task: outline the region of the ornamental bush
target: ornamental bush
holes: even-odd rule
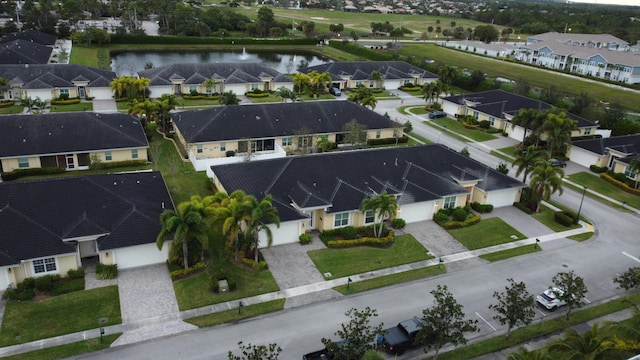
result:
[[[596,165],[592,165],[589,167],[592,172],[600,174],[603,173],[607,172],[608,168],[606,167],[601,167]]]
[[[402,229],[406,226],[406,222],[405,220],[400,218],[396,218],[391,221],[391,226],[395,229]]]
[[[574,222],[574,219],[563,212],[559,211],[554,213],[554,217],[555,221],[562,225],[567,227],[571,226]]]
[[[109,265],[101,264],[97,264],[96,267],[96,278],[100,280],[112,279],[116,278],[118,273],[117,264]]]
[[[303,233],[305,234],[301,234],[299,237],[300,244],[304,245],[311,244],[312,242],[312,235],[309,233]]]

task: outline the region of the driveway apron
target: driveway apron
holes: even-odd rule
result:
[[[196,326],[180,321],[178,305],[171,280],[165,264],[158,264],[139,268],[119,271],[118,278],[118,283],[122,320],[126,330],[122,336],[112,346],[127,344],[198,328]]]
[[[117,106],[115,100],[111,99],[107,99],[103,100],[93,100],[93,111],[96,112],[117,112]]]

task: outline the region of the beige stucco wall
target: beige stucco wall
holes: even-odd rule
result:
[[[2,159],[2,168],[4,172],[9,172],[19,168],[18,163],[18,158],[22,158],[20,157],[15,157],[17,158]],[[38,157],[30,156],[32,157],[26,157],[28,158],[29,166],[28,168],[40,168],[40,161]],[[21,169],[25,169],[27,168],[23,168]]]
[[[130,160],[141,160],[148,161],[147,148],[138,148],[138,159],[132,159],[131,154],[131,149],[121,150],[112,150],[112,161],[105,161],[105,151],[93,152],[90,153],[90,159],[93,159],[93,155],[97,155],[101,162],[116,162]],[[2,168],[4,172],[9,172],[19,168],[18,159],[22,157],[15,157],[17,158],[2,159]],[[29,162],[29,168],[41,168],[40,158],[36,156],[27,157]],[[75,169],[78,169],[78,158],[76,153],[73,154]],[[21,169],[27,169],[26,167]]]
[[[62,277],[66,277],[69,270],[78,268],[76,253],[58,257],[57,258],[57,272],[44,274],[42,275],[58,274]],[[34,277],[33,270],[32,261],[26,261],[20,266],[12,269],[10,277],[13,277],[12,281],[15,284],[22,282],[26,278],[30,277]]]
[[[615,163],[614,161],[613,171],[616,173],[625,173],[625,172],[627,168],[627,164],[622,163],[618,161],[616,161]]]
[[[101,264],[108,265],[112,265],[113,263],[113,259],[114,259],[113,255],[111,251],[100,251],[99,254],[99,260]]]
[[[78,97],[78,92],[76,87],[68,87],[70,88],[65,88],[69,90],[69,98],[73,98]],[[60,95],[60,89],[54,89],[53,91],[52,89],[52,94],[53,98],[58,98]]]
[[[90,153],[90,158],[93,159],[93,156],[96,155],[100,161],[107,163],[108,162],[117,162],[131,160],[143,160],[147,161],[148,159],[147,152],[148,148],[138,148],[138,159],[133,159],[131,155],[131,149],[119,150],[111,150],[112,160],[108,161],[105,158],[105,151],[94,152]]]

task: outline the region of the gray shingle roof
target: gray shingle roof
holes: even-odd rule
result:
[[[8,64],[4,65],[0,65],[0,76],[11,80],[15,86],[20,79],[24,83],[22,87],[28,89],[32,89],[56,87],[70,87],[74,86],[71,80],[81,77],[89,81],[87,86],[92,87],[107,87],[112,80],[116,78],[115,72],[98,69],[75,64],[33,64],[25,65]],[[42,86],[43,83],[49,86]]]
[[[49,60],[53,48],[45,45],[42,45],[22,40],[16,40],[0,44],[0,64],[47,64]]]
[[[0,44],[10,42],[16,40],[21,40],[37,44],[51,46],[55,44],[57,37],[53,35],[35,30],[30,29],[24,31],[5,34],[4,36],[0,37]]]
[[[308,73],[315,70],[320,73],[328,72],[336,80],[341,79],[339,75],[351,74],[354,80],[365,80],[370,78],[370,74],[374,71],[379,71],[384,79],[414,79],[414,74],[418,74],[422,78],[438,78],[438,76],[432,73],[402,61],[364,61],[344,62],[336,61],[310,67],[300,72]]]
[[[280,103],[234,106],[214,107],[204,110],[188,111],[172,114],[173,121],[188,143],[199,143],[217,141],[284,136],[292,136],[300,129],[308,129],[310,134],[321,134],[341,132],[345,124],[354,119],[369,129],[385,129],[393,127],[392,121],[364,107],[349,101],[309,101],[311,102]]]
[[[640,134],[629,135],[594,139],[573,141],[572,146],[578,147],[600,155],[604,155],[607,153],[607,149],[612,149],[629,154],[640,154]]]
[[[32,115],[7,115],[0,117],[0,133],[3,139],[0,148],[0,157],[9,157],[51,154],[148,147],[148,143],[140,121],[130,115],[114,113],[72,112],[74,113],[55,113]]]
[[[188,79],[197,74],[203,78],[226,79],[224,83],[236,83],[261,82],[260,75],[263,73],[273,77],[273,82],[293,82],[290,78],[269,67],[256,63],[189,63],[187,64],[172,64],[138,72],[138,76],[150,79],[150,85],[165,85],[169,79]]]
[[[449,101],[461,105],[467,103],[467,106],[480,112],[485,113],[500,119],[504,119],[504,113],[515,116],[522,109],[530,109],[543,110],[551,108],[553,106],[542,101],[515,94],[501,90],[490,90],[488,91],[444,97],[443,100]],[[568,117],[577,121],[577,126],[581,128],[584,127],[597,127],[596,123],[571,113],[566,112]]]
[[[21,260],[71,253],[75,252],[75,246],[62,240],[83,236],[97,236],[105,234],[99,241],[99,249],[107,250],[143,244],[154,243],[160,229],[159,214],[166,209],[173,209],[173,204],[162,176],[159,172],[145,172],[142,173],[98,175],[20,182],[7,182],[0,184],[0,266],[19,264]]]
[[[292,201],[299,207],[310,207],[328,205],[328,212],[349,211],[359,208],[363,199],[375,192],[401,193],[399,200],[401,204],[434,200],[448,196],[468,193],[467,189],[457,184],[453,179],[479,179],[477,187],[486,191],[510,188],[520,188],[526,185],[476,161],[440,145],[421,146],[329,153],[223,165],[211,166],[216,177],[228,192],[240,189],[259,198],[271,194],[276,201],[281,220],[286,221],[305,218],[304,214],[298,213],[289,205]]]

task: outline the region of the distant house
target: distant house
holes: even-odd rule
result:
[[[532,36],[527,39],[527,43],[521,47],[516,56],[518,60],[532,64],[560,70],[565,70],[575,73],[630,84],[640,83],[640,52],[623,40],[608,34],[583,34],[551,32]]]
[[[301,72],[308,73],[315,70],[319,73],[329,73],[332,78],[332,86],[341,89],[346,89],[355,88],[361,85],[370,88],[376,88],[397,89],[408,84],[421,85],[438,80],[438,76],[434,74],[405,62],[401,61],[363,61],[345,62],[340,61],[336,62],[332,62],[310,67]],[[370,76],[374,71],[378,71],[381,75],[383,79],[377,80]]]
[[[293,90],[293,83],[291,79],[272,68],[256,63],[200,63],[196,64],[175,64],[139,71],[137,76],[151,79],[149,88],[152,97],[159,97],[163,94],[189,94],[193,92],[210,95],[214,93],[221,93],[231,91],[236,94],[241,95],[254,90],[269,91],[275,90],[283,86]]]
[[[68,170],[76,170],[87,169],[93,160],[105,163],[129,160],[147,161],[147,151],[149,146],[143,129],[139,120],[129,115],[119,113],[107,114],[87,112],[73,112],[71,113],[55,113],[32,115],[5,115],[0,117],[0,134],[2,134],[2,144],[0,148],[0,172],[9,172],[14,170],[47,167],[63,167]]]
[[[62,95],[66,95],[70,98],[93,99],[112,99],[113,93],[109,83],[116,77],[115,72],[72,64],[31,64],[13,65],[0,65],[0,77],[9,80],[9,85],[0,89],[0,100],[16,100],[30,97],[35,99],[37,97],[43,100],[50,100],[58,98]]]
[[[492,90],[482,92],[456,95],[443,98],[442,103],[443,110],[448,114],[456,117],[470,115],[475,117],[479,121],[488,120],[492,127],[499,129],[507,133],[510,137],[521,141],[525,131],[529,132],[529,129],[525,129],[520,126],[515,126],[510,122],[518,113],[522,109],[529,109],[544,110],[549,109],[553,106],[542,101],[511,93],[501,90]],[[571,136],[576,137],[594,135],[597,128],[598,124],[568,112],[567,116],[576,121],[578,129],[573,132]]]
[[[11,33],[3,35],[0,39],[0,64],[48,64],[53,52],[57,37],[53,35],[34,30],[26,30],[24,31]]]
[[[640,156],[640,134],[574,141],[571,145],[570,150],[570,160],[586,167],[593,165],[601,167],[606,167],[618,173],[624,173],[631,179],[635,180],[638,175],[629,170],[629,163],[634,158]]]
[[[421,146],[385,148],[370,150],[339,152],[212,166],[213,179],[218,189],[230,193],[235,190],[240,189],[259,198],[271,195],[281,221],[280,228],[272,227],[274,245],[297,242],[299,235],[315,229],[321,231],[350,226],[359,227],[374,224],[373,213],[360,210],[363,200],[384,192],[393,195],[397,200],[400,209],[391,218],[402,218],[408,223],[430,220],[439,209],[458,207],[474,201],[499,207],[510,206],[520,198],[521,191],[525,184],[441,145],[426,145]]]
[[[156,238],[161,228],[159,217],[164,210],[173,208],[173,204],[162,175],[158,172],[140,173],[97,175],[19,182],[0,183],[0,289],[5,290],[9,285],[14,287],[25,279],[53,274],[65,276],[69,270],[80,268],[87,258],[98,258],[101,264],[117,264],[119,269],[130,268],[166,262],[170,242],[165,243],[161,251],[156,247]]]
[[[344,125],[353,120],[366,127],[367,139],[384,139],[403,136],[402,128],[394,127],[394,122],[377,113],[350,101],[310,101],[312,102],[280,103],[216,107],[203,110],[187,111],[172,114],[177,139],[184,145],[197,170],[205,170],[214,163],[241,161],[249,152],[253,159],[278,156],[286,156],[286,153],[303,152],[315,152],[319,139],[323,138],[340,146],[346,145]]]

